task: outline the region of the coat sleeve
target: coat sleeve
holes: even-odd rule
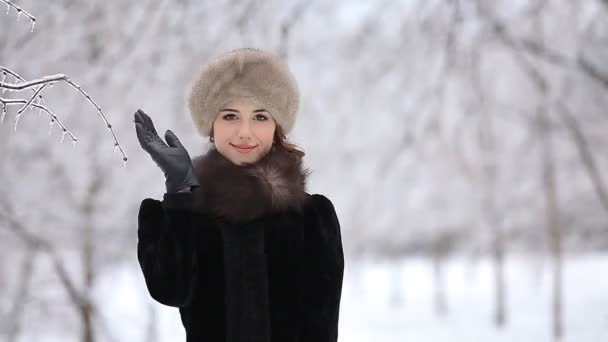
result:
[[[304,313],[305,319],[305,341],[335,342],[338,338],[338,322],[344,270],[344,258],[341,235],[341,228],[333,205],[330,200],[321,195],[313,195],[315,203],[315,223],[310,232],[313,234],[308,237],[310,255],[307,256],[306,284],[310,285],[306,291],[305,301],[307,308]]]
[[[196,242],[198,238],[194,223],[194,213],[191,209],[193,201],[193,193],[189,192],[165,194],[162,202],[149,198],[143,200],[140,207],[138,218],[138,236],[137,255],[150,295],[157,301],[166,305],[178,307],[188,305],[192,298],[196,287],[198,272]]]

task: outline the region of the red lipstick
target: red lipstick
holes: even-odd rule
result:
[[[257,145],[253,145],[239,144],[238,145],[230,144],[239,152],[245,154],[251,152],[256,146]]]

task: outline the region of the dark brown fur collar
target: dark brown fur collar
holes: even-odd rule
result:
[[[194,173],[200,184],[199,189],[195,190],[196,197],[195,204],[198,210],[213,214],[234,223],[250,221],[264,215],[281,211],[292,208],[299,210],[308,194],[306,192],[306,180],[310,172],[303,167],[302,158],[296,154],[280,148],[273,147],[270,152],[256,163],[239,166],[234,164],[213,148],[204,155],[197,157],[193,160]]]

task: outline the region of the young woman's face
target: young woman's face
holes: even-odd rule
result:
[[[271,149],[276,126],[276,123],[267,110],[259,106],[254,102],[250,100],[242,98],[237,98],[228,102],[222,107],[216,117],[213,124],[213,134],[215,147],[221,154],[235,164],[240,165],[244,163],[254,163],[263,157]]]

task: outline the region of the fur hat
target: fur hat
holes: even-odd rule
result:
[[[296,80],[286,64],[271,53],[257,49],[249,48],[242,48],[227,53],[204,65],[192,85],[191,92],[188,99],[188,105],[195,126],[203,137],[209,136],[217,113],[225,103],[235,98],[250,98],[266,109],[286,134],[292,129],[299,106],[299,92]]]

